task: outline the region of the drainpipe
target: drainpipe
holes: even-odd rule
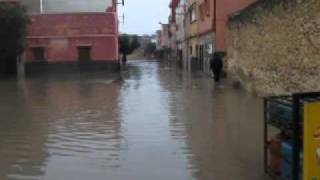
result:
[[[215,34],[214,48],[214,52],[217,50],[215,50],[217,46],[216,38],[217,40],[217,0],[214,0],[214,23],[213,24],[214,28],[213,26]]]
[[[40,0],[40,12],[42,15],[43,11],[43,0]]]

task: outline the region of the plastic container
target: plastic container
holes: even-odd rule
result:
[[[285,141],[281,143],[281,157],[284,159],[282,160],[289,162],[287,163],[291,163],[293,162],[292,158],[293,154],[293,147],[291,143],[287,141]]]
[[[282,161],[281,154],[281,146],[283,139],[284,138],[280,135],[282,134],[279,134],[271,138],[268,144],[269,154],[269,167],[272,172],[278,175],[280,175],[281,171],[281,165]]]
[[[285,141],[281,143],[281,155],[282,159],[281,166],[281,177],[286,180],[291,180],[292,178],[293,158],[292,160],[293,152],[293,148],[292,143],[288,141]],[[300,170],[301,172],[302,168],[303,155],[300,151]],[[298,178],[301,179],[302,179],[302,176]]]
[[[283,160],[281,163],[281,177],[285,180],[291,180],[292,178],[292,163],[286,162],[288,161]]]

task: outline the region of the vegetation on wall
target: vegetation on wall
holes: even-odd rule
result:
[[[291,6],[294,6],[300,3],[300,1],[310,1],[308,0],[257,0],[257,2],[252,4],[246,8],[236,13],[235,13],[229,17],[229,21],[228,25],[230,26],[231,24],[236,22],[244,24],[247,23],[257,23],[257,18],[258,18],[260,14],[258,12],[262,10],[264,10],[264,12],[269,12],[271,13],[277,10],[282,11],[289,10]]]

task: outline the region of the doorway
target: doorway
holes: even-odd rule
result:
[[[37,47],[30,49],[32,50],[33,58],[34,61],[44,61],[45,59],[45,49],[42,47]]]
[[[91,47],[89,46],[81,46],[79,47],[78,48],[78,60],[82,62],[90,61],[92,60],[91,57]]]
[[[204,52],[204,46],[202,45],[200,45],[199,52],[199,66],[200,70],[201,70],[205,69],[203,68],[204,62],[204,55],[205,57]]]

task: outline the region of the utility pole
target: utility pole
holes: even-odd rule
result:
[[[121,4],[123,7],[125,3],[124,0],[120,1],[122,2],[117,2],[117,4]]]

